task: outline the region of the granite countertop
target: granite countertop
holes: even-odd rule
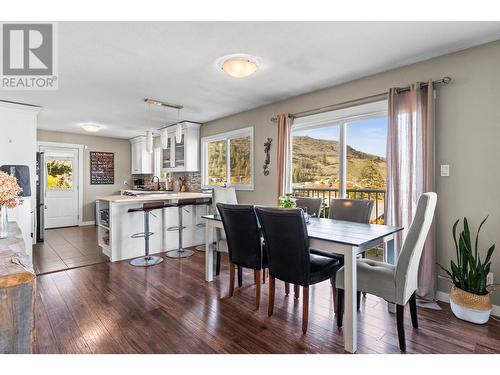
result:
[[[163,194],[158,193],[152,194],[141,194],[136,196],[120,195],[100,196],[96,197],[96,200],[100,200],[107,201],[115,203],[129,203],[134,202],[157,201],[166,201],[173,200],[186,199],[207,198],[211,198],[212,194],[208,193],[196,192],[166,192]]]

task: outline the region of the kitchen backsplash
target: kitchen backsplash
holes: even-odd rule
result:
[[[171,185],[174,186],[169,186],[169,190],[179,191],[180,185],[179,178],[184,178],[186,187],[188,191],[201,191],[201,174],[198,172],[171,172],[170,175]],[[145,174],[139,175],[133,175],[132,178],[144,178],[144,183],[146,188],[156,189],[157,185],[156,181],[152,182],[153,175]],[[160,182],[161,190],[165,190],[165,182]]]

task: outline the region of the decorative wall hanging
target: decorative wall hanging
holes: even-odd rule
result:
[[[90,151],[90,185],[103,185],[114,184],[114,153],[104,152],[96,152]]]
[[[273,139],[268,137],[266,142],[264,144],[264,151],[266,155],[265,161],[263,167],[263,172],[265,176],[268,176],[270,172],[269,170],[270,160],[270,152],[272,140]]]

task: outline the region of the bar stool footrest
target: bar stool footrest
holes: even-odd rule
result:
[[[179,228],[181,227],[177,226],[171,226],[173,227],[169,227],[168,226],[167,231],[179,231]],[[183,230],[187,228],[186,226],[182,226],[182,228]]]
[[[142,238],[146,237],[146,233],[144,232],[139,232],[141,233],[136,233],[132,235],[131,234],[131,238]],[[149,232],[149,236],[155,235],[154,234],[154,232]]]

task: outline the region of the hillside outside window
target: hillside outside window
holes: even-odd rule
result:
[[[219,186],[233,186],[240,190],[253,190],[254,173],[253,170],[253,127],[246,128],[202,138],[202,184],[204,187]]]

